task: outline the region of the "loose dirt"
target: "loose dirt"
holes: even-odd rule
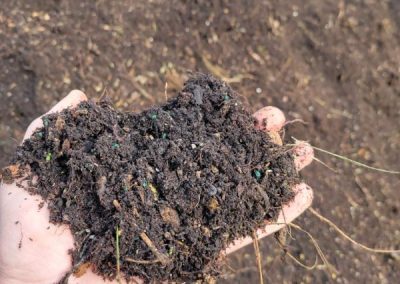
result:
[[[398,169],[400,157],[400,1],[363,1],[311,0],[252,1],[251,6],[247,0],[195,1],[172,0],[104,1],[79,0],[61,1],[12,1],[2,0],[0,7],[0,167],[6,166],[31,121],[44,113],[73,89],[80,89],[93,98],[106,92],[117,109],[138,112],[149,106],[165,102],[164,86],[168,82],[167,94],[171,98],[173,90],[180,90],[187,70],[214,72],[229,78],[234,89],[247,98],[253,112],[267,105],[273,105],[282,109],[288,120],[301,119],[308,124],[296,123],[287,125],[286,140],[293,136],[317,146],[376,167]],[[372,247],[400,247],[400,212],[399,177],[359,169],[317,153],[317,157],[336,170],[337,174],[318,163],[313,163],[301,172],[314,191],[313,207],[334,222],[357,240]],[[397,255],[368,255],[332,233],[329,227],[315,224],[319,221],[307,211],[294,221],[315,237],[330,262],[340,273],[333,275],[320,266],[312,271],[303,269],[287,257],[281,258],[282,248],[269,237],[259,241],[266,283],[396,283],[400,277],[400,262]],[[225,278],[217,283],[257,283],[259,278],[253,246],[248,246],[228,256],[229,266]],[[315,249],[305,234],[292,230],[293,239],[289,244],[289,252],[310,265],[315,261]]]
[[[44,125],[19,147],[12,163],[22,168],[29,166],[30,191],[43,197],[50,208],[50,222],[69,224],[75,240],[75,249],[72,253],[74,268],[91,263],[95,272],[107,278],[114,279],[120,273],[125,276],[137,276],[149,282],[153,280],[176,280],[181,281],[202,279],[210,275],[218,275],[221,271],[221,254],[234,239],[250,235],[268,221],[274,221],[282,205],[291,200],[294,195],[291,188],[299,179],[293,164],[293,157],[286,147],[275,145],[265,133],[254,128],[254,120],[242,103],[239,96],[226,84],[209,75],[197,74],[186,82],[183,89],[177,96],[161,106],[149,109],[138,114],[117,111],[105,99],[97,103],[90,101],[82,103],[76,108],[42,117]]]

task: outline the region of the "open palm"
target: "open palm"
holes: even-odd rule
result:
[[[16,284],[23,283],[56,283],[62,279],[66,273],[72,269],[72,262],[69,251],[74,249],[74,242],[70,229],[65,225],[57,225],[49,223],[49,211],[46,205],[40,206],[44,202],[40,196],[32,195],[15,184],[0,184],[0,283]],[[284,223],[289,223],[310,206],[313,195],[311,188],[302,182],[293,188],[296,194],[294,200],[283,207],[275,224],[266,224],[266,228],[257,232],[259,238],[264,237],[282,228]],[[279,144],[279,133],[285,122],[285,118],[282,112],[274,107],[265,107],[253,114],[256,120],[255,127],[268,133]],[[300,170],[312,161],[313,151],[309,144],[303,143],[294,148],[296,170]],[[88,98],[81,91],[73,91],[48,112],[58,112],[66,108],[72,108]],[[89,270],[84,275],[78,278],[72,275],[68,278],[68,283],[115,283],[106,281]],[[226,251],[230,253],[252,242],[252,238],[248,237],[244,239],[235,241]],[[36,129],[42,126],[42,121],[39,117],[31,123],[26,132],[24,139],[29,138]]]

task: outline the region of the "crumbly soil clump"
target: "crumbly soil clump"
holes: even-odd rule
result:
[[[239,96],[226,84],[208,75],[198,74],[188,80],[179,94],[164,105],[150,109],[138,114],[117,111],[106,101],[81,103],[78,107],[43,117],[43,126],[19,147],[12,163],[30,169],[28,179],[31,185],[28,190],[43,197],[50,211],[50,222],[69,224],[75,240],[75,248],[72,252],[75,273],[83,265],[91,265],[95,272],[112,280],[119,273],[124,276],[138,276],[147,282],[165,280],[183,281],[202,279],[210,275],[218,275],[221,264],[221,254],[233,240],[249,235],[268,221],[274,221],[282,205],[290,201],[294,195],[291,188],[298,180],[291,153],[284,147],[273,144],[265,133],[254,129],[254,120],[242,103]],[[119,261],[120,271],[116,270]]]

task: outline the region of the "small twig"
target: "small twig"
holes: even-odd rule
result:
[[[136,260],[132,258],[128,257],[127,258],[126,256],[125,261],[139,264],[154,264],[160,262],[160,260],[159,259],[151,260]]]
[[[260,284],[264,284],[263,275],[263,271],[262,273],[263,267],[262,269],[262,264],[260,252],[258,240],[258,237],[256,232],[254,229],[253,234],[253,242],[256,258],[258,267]]]
[[[167,265],[171,261],[169,257],[164,254],[160,253],[156,247],[150,239],[145,232],[143,232],[139,234],[141,238],[146,244],[152,252],[156,257],[158,261],[164,265]]]

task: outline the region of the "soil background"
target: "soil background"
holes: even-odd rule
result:
[[[106,92],[119,109],[139,111],[151,105],[165,101],[164,83],[168,81],[168,97],[180,88],[189,70],[209,72],[231,82],[232,87],[245,96],[254,111],[265,105],[278,105],[287,115],[288,120],[300,118],[308,124],[295,123],[289,126],[285,136],[308,140],[315,145],[379,167],[398,169],[400,157],[400,3],[396,0],[378,1],[365,0],[353,1],[286,0],[278,1],[117,1],[19,1],[3,0],[0,4],[0,166],[5,166],[29,123],[73,89],[83,89],[90,97],[95,98]],[[317,153],[317,157],[336,169],[337,174],[317,162],[303,171],[303,176],[315,191],[314,207],[341,227],[357,240],[372,247],[400,248],[399,195],[400,178],[355,168],[350,165]],[[400,257],[396,255],[372,255],[358,249],[344,240],[306,211],[296,222],[314,236],[337,273],[330,273],[322,265],[309,272],[286,258],[282,259],[282,251],[272,237],[260,241],[266,281],[274,283],[394,283],[400,278]],[[229,268],[222,283],[258,283],[258,273],[253,248],[249,246],[229,256]],[[287,249],[309,265],[315,261],[315,249],[304,234],[295,231]]]

